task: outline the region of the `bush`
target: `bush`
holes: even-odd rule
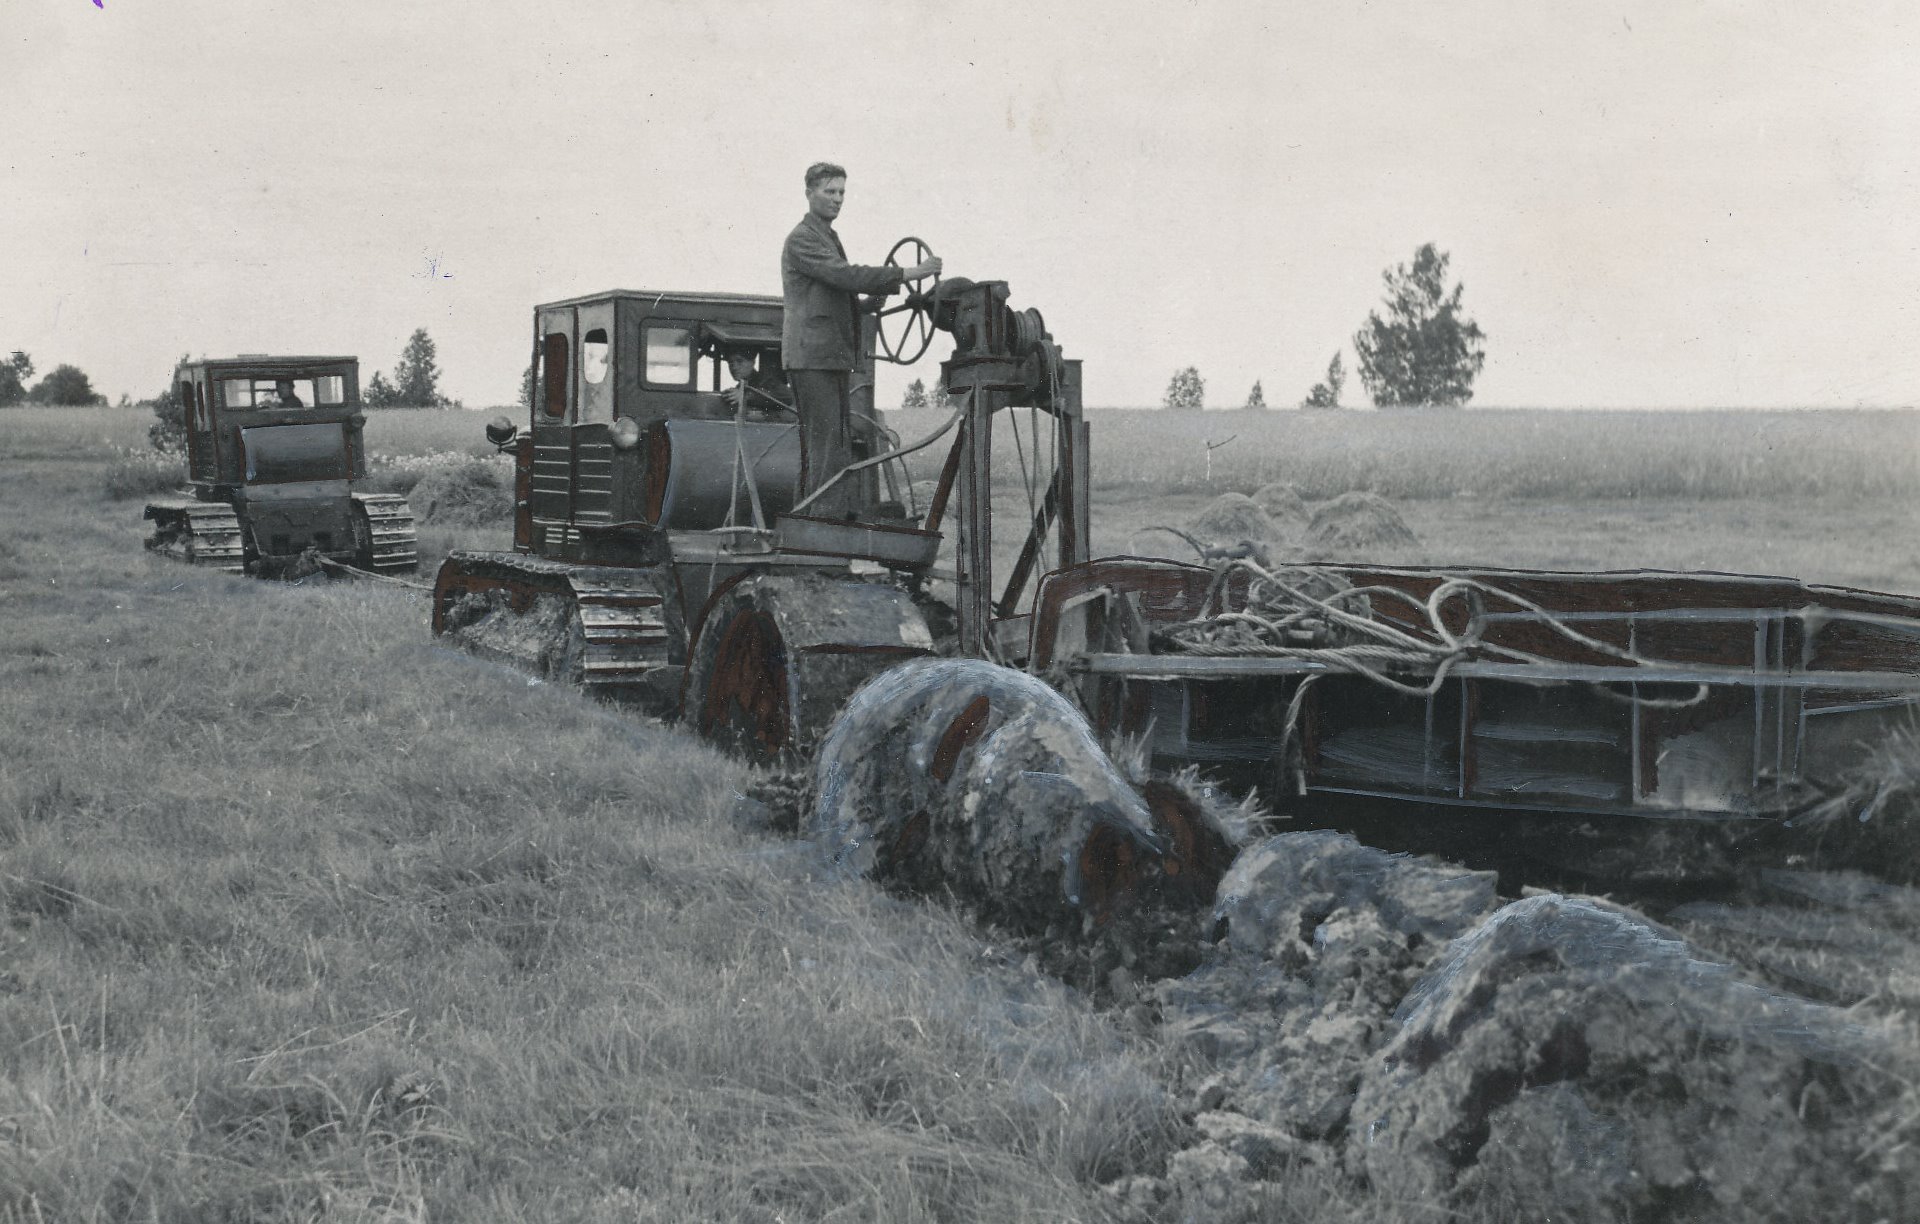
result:
[[[186,474],[181,456],[151,450],[119,449],[104,471],[103,482],[105,496],[117,501],[144,498],[173,491],[184,483]]]
[[[366,487],[371,491],[407,495],[418,523],[463,526],[494,525],[510,522],[513,508],[513,469],[506,457],[480,457],[445,452],[423,456],[411,456],[377,460],[370,470]]]

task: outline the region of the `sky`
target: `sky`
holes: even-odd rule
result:
[[[435,338],[445,391],[472,406],[511,403],[531,349],[532,305],[612,288],[779,292],[778,248],[805,208],[802,174],[817,159],[849,167],[847,201],[837,226],[854,261],[878,264],[902,236],[927,241],[952,275],[1008,281],[1014,307],[1038,307],[1067,356],[1083,358],[1089,406],[1153,405],[1181,366],[1199,368],[1211,407],[1239,407],[1257,379],[1270,405],[1296,404],[1317,380],[1382,300],[1382,273],[1431,241],[1447,253],[1488,351],[1474,403],[1493,406],[1913,406],[1920,392],[1920,19],[1909,0],[1619,0],[1399,0],[1339,5],[1244,0],[953,5],[907,0],[394,4],[391,0],[0,0],[0,350],[25,349],[42,372],[72,362],[110,397],[155,395],[181,353],[356,353],[369,374],[391,369],[415,327]],[[907,379],[936,377],[940,345],[915,368],[882,368],[878,402],[896,404]]]

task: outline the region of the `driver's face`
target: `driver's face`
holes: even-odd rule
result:
[[[810,211],[824,220],[831,221],[836,218],[844,199],[846,181],[843,176],[822,180],[806,192]]]

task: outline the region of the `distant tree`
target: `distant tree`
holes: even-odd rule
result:
[[[26,383],[31,378],[34,368],[31,358],[24,351],[14,350],[7,361],[0,364],[0,407],[16,405],[26,400],[28,393]]]
[[[1189,366],[1174,374],[1163,397],[1163,407],[1171,409],[1200,409],[1204,407],[1204,381],[1194,366]]]
[[[929,406],[928,394],[923,380],[917,378],[905,388],[901,405],[901,409],[923,409]]]
[[[1340,352],[1336,351],[1329,364],[1325,381],[1314,386],[1300,407],[1311,409],[1337,409],[1341,407],[1339,399],[1346,377]]]
[[[187,407],[179,394],[177,384],[171,379],[159,396],[139,402],[152,412],[156,419],[149,427],[149,441],[152,448],[163,453],[183,453],[187,444]],[[190,360],[190,354],[183,353],[176,367]]]
[[[412,334],[394,370],[390,381],[376,371],[362,392],[362,401],[369,407],[459,407],[457,403],[442,395],[437,387],[440,374],[436,359],[436,346],[425,328],[419,328]]]
[[[1262,383],[1257,379],[1251,389],[1244,407],[1250,409],[1265,409],[1267,405],[1264,396]]]
[[[366,407],[385,408],[400,406],[403,402],[395,388],[382,373],[375,371],[362,391],[362,402]]]
[[[523,373],[520,391],[519,405],[524,410],[531,411],[533,400],[535,380],[535,367],[531,360]]]
[[[105,398],[94,391],[86,374],[71,364],[63,364],[58,366],[35,385],[28,397],[32,402],[60,406],[73,406],[105,404]]]
[[[1473,381],[1484,365],[1483,333],[1478,324],[1464,317],[1461,307],[1462,283],[1446,289],[1449,256],[1428,243],[1418,248],[1412,266],[1400,265],[1385,272],[1387,318],[1370,311],[1367,323],[1354,337],[1361,379],[1377,406],[1459,406],[1471,400]]]

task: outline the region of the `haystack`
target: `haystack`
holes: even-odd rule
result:
[[[1252,495],[1253,502],[1278,526],[1295,529],[1306,525],[1312,514],[1296,486],[1290,483],[1274,482],[1263,486]]]
[[[1222,494],[1191,520],[1189,530],[1200,539],[1213,545],[1230,545],[1246,541],[1257,542],[1278,539],[1278,534],[1274,523],[1252,498],[1236,491]]]
[[[491,525],[510,521],[513,512],[512,471],[500,463],[476,458],[457,463],[437,464],[431,467],[413,487],[408,498],[419,522],[455,526]]]
[[[1343,553],[1370,552],[1418,545],[1419,541],[1392,503],[1377,494],[1366,492],[1348,492],[1320,505],[1314,510],[1302,543],[1308,555],[1323,557]]]

